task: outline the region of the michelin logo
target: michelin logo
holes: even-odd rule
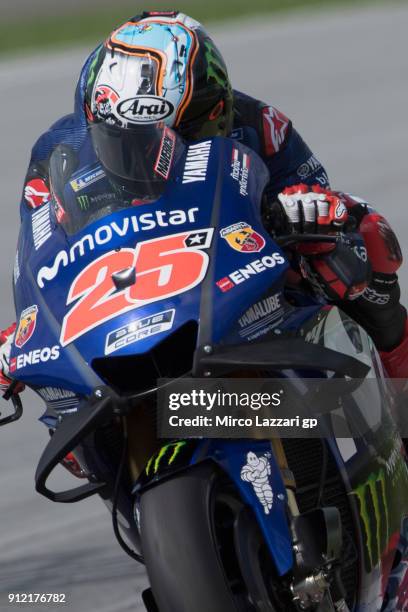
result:
[[[74,192],[78,192],[105,177],[105,173],[102,168],[97,168],[89,171],[85,173],[70,181],[70,184]]]
[[[243,481],[251,483],[255,494],[263,507],[265,514],[269,514],[273,505],[273,492],[269,481],[269,477],[271,474],[271,467],[268,456],[266,455],[259,457],[253,452],[249,452],[247,455],[247,463],[241,468],[241,478]]]

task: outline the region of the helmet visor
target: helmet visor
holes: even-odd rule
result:
[[[156,194],[160,191],[159,184],[163,184],[168,179],[173,161],[176,145],[176,134],[162,123],[157,123],[124,128],[104,122],[99,122],[90,126],[92,141],[98,158],[107,172],[114,181],[128,188],[132,188],[146,197]]]

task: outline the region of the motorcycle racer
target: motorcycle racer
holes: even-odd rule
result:
[[[23,191],[22,214],[29,214],[52,199],[52,187],[49,182],[49,163],[51,154],[59,144],[67,146],[67,159],[82,170],[76,184],[78,208],[96,205],[96,200],[85,199],[88,187],[98,185],[98,196],[107,198],[115,189],[126,195],[131,206],[157,199],[166,180],[174,149],[173,128],[184,140],[191,141],[218,136],[227,136],[242,142],[261,156],[270,172],[270,181],[265,193],[263,207],[265,226],[273,234],[299,233],[316,234],[353,228],[363,239],[362,246],[351,245],[346,264],[342,266],[337,248],[323,244],[306,245],[299,250],[300,265],[296,270],[332,303],[336,303],[368,331],[381,353],[385,368],[391,377],[405,378],[408,373],[408,341],[406,309],[401,305],[397,272],[403,260],[397,238],[385,219],[359,198],[331,190],[325,169],[299,135],[288,118],[278,109],[232,89],[224,59],[202,25],[177,11],[144,13],[133,18],[115,30],[86,60],[77,85],[74,113],[57,121],[34,145]],[[170,154],[146,176],[146,166],[135,153],[134,141],[140,143],[152,126],[163,122],[167,126]],[[8,362],[16,326],[12,325],[0,335],[0,385],[6,387],[10,384]],[[359,259],[368,260],[366,278],[356,278],[355,264]],[[157,159],[157,151],[151,152],[147,138],[143,149],[147,159]]]

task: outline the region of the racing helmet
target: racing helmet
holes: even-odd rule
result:
[[[177,12],[147,12],[131,19],[113,31],[104,44],[97,48],[87,70],[84,101],[86,116],[98,158],[108,173],[125,181],[138,182],[135,173],[140,165],[140,149],[137,154],[137,164],[132,159],[132,151],[140,145],[140,134],[144,135],[142,141],[147,142],[149,131],[155,126],[173,129],[185,139],[192,140],[219,135],[227,135],[232,128],[233,97],[226,66],[219,51],[200,23],[181,13]]]

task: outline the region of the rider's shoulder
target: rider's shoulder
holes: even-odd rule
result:
[[[265,157],[271,157],[283,149],[289,140],[292,132],[292,123],[287,116],[273,105],[269,105],[262,101],[234,89],[234,132],[247,128],[255,131],[258,137],[260,146],[259,147],[261,155]]]
[[[48,159],[50,155],[58,144],[65,144],[77,150],[81,147],[86,137],[87,131],[86,125],[80,119],[77,114],[73,113],[62,117],[52,124],[48,130],[41,134],[33,146],[31,156],[31,163],[39,162]]]

